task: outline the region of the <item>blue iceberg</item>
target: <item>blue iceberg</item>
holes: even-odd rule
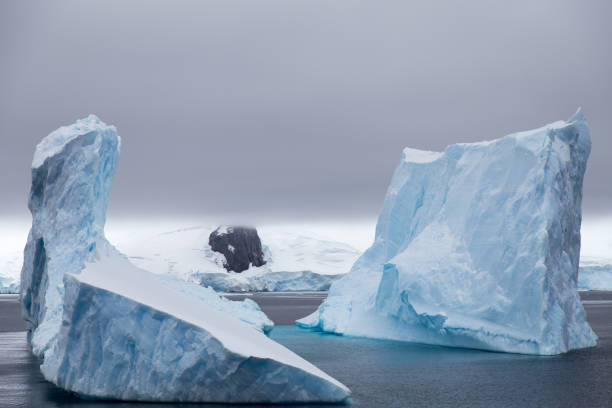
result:
[[[37,147],[32,166],[32,185],[29,203],[33,221],[25,250],[21,279],[22,314],[26,321],[33,352],[44,359],[41,369],[46,379],[85,398],[141,401],[251,403],[342,402],[351,392],[343,385],[264,334],[273,325],[253,301],[233,302],[219,297],[213,290],[170,277],[157,276],[135,266],[106,240],[104,233],[105,216],[110,186],[119,157],[120,140],[114,127],[106,125],[94,115],[51,133]]]
[[[580,242],[582,183],[591,144],[587,125],[580,110],[569,121],[560,121],[535,130],[517,133],[492,141],[448,146],[443,152],[428,152],[406,149],[389,186],[377,224],[374,244],[355,262],[349,274],[332,285],[329,296],[316,312],[297,322],[302,327],[349,335],[393,339],[432,344],[531,354],[549,355],[596,345],[597,337],[589,326],[577,292]]]

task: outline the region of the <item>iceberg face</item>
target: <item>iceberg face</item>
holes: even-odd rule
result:
[[[263,334],[273,325],[253,301],[235,302],[220,298],[214,291],[170,277],[156,276],[133,265],[107,241],[104,235],[105,213],[110,185],[119,156],[119,139],[114,128],[106,125],[93,115],[52,133],[38,146],[33,163],[33,181],[30,200],[33,222],[26,246],[21,278],[22,315],[26,319],[33,351],[45,359],[41,369],[46,379],[85,398],[94,398],[148,401],[213,402],[337,402],[345,400],[351,394],[345,386]]]
[[[292,271],[288,272],[270,272],[241,276],[236,274],[220,273],[196,273],[191,277],[202,286],[209,287],[217,291],[228,292],[245,292],[249,291],[266,292],[324,291],[328,290],[333,282],[341,278],[343,274],[331,275],[318,274],[310,271]]]
[[[332,285],[328,299],[316,312],[298,322],[300,326],[353,335],[387,338],[434,344],[533,354],[555,354],[596,344],[596,336],[588,325],[577,291],[581,214],[582,182],[590,147],[589,133],[583,115],[579,112],[567,122],[557,122],[536,130],[514,134],[489,142],[451,145],[442,153],[406,150],[389,187],[377,225],[375,242],[355,264],[347,276]]]

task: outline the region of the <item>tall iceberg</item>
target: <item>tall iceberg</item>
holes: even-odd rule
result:
[[[332,285],[328,298],[316,312],[297,322],[299,326],[350,335],[394,339],[432,344],[532,354],[550,355],[596,345],[597,337],[589,326],[577,292],[580,239],[582,183],[591,145],[588,127],[579,110],[571,119],[486,142],[450,145],[442,152],[429,152],[406,149],[391,181],[377,225],[374,243],[355,263],[348,275]]]
[[[32,184],[29,205],[34,220],[25,250],[21,281],[22,314],[26,321],[34,353],[44,358],[41,369],[46,379],[65,389],[87,398],[141,401],[250,403],[305,402],[337,402],[345,400],[350,392],[346,387],[297,355],[267,337],[263,331],[272,324],[252,301],[240,303],[223,300],[212,290],[175,279],[158,277],[133,265],[107,241],[104,235],[105,216],[110,186],[119,157],[120,140],[114,127],[106,125],[94,115],[51,133],[37,147],[32,166]]]

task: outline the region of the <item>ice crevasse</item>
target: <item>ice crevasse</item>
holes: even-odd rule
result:
[[[580,240],[582,183],[591,144],[588,128],[580,109],[571,119],[550,124],[535,130],[516,133],[493,141],[450,145],[442,153],[405,149],[387,192],[377,224],[374,243],[356,262],[346,276],[332,284],[327,300],[314,313],[297,322],[302,327],[349,335],[394,339],[431,344],[533,354],[549,355],[596,345],[597,337],[589,326],[577,292]]]
[[[32,165],[32,182],[29,204],[33,220],[25,250],[21,279],[22,314],[26,321],[33,352],[44,359],[41,369],[46,379],[85,398],[177,402],[271,403],[284,402],[337,402],[345,400],[351,394],[344,385],[265,335],[272,324],[254,302],[233,302],[219,297],[213,290],[170,277],[156,276],[133,265],[105,239],[104,228],[109,191],[119,157],[120,140],[115,129],[92,115],[72,125],[60,128],[43,139],[36,149]]]

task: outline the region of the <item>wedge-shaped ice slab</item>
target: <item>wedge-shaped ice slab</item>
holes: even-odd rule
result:
[[[308,402],[343,401],[350,393],[344,386],[295,354],[250,326],[191,297],[181,296],[143,270],[137,268],[115,250],[100,243],[96,252],[80,274],[65,274],[64,318],[57,344],[57,350],[45,358],[42,370],[46,378],[64,388],[91,398],[111,398],[124,400],[245,403],[250,402]]]
[[[596,337],[589,326],[576,289],[580,246],[582,182],[591,143],[587,126],[580,111],[567,122],[560,121],[536,130],[518,133],[490,142],[451,145],[442,152],[424,152],[406,149],[391,182],[377,225],[375,242],[355,264],[348,275],[332,285],[328,298],[316,312],[298,322],[301,326],[339,333],[452,346],[534,354],[555,354],[596,344]]]
[[[106,125],[93,115],[52,133],[39,144],[33,162],[33,181],[30,199],[33,222],[25,252],[21,281],[22,312],[27,323],[34,352],[45,359],[41,368],[46,379],[66,389],[87,398],[151,401],[212,402],[341,402],[349,396],[349,389],[287,349],[269,339],[262,331],[271,328],[271,323],[254,302],[232,302],[221,298],[212,290],[175,279],[156,276],[134,266],[104,239],[104,225],[109,189],[119,155],[119,139],[114,128]]]

